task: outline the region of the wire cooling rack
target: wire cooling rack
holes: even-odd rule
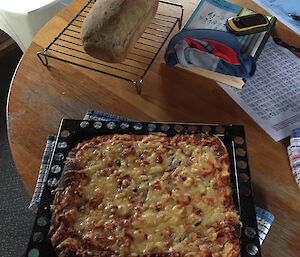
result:
[[[58,35],[44,50],[44,52],[38,52],[37,54],[43,65],[48,66],[50,58],[85,68],[131,82],[136,87],[136,91],[140,94],[144,77],[169,36],[178,23],[179,28],[181,28],[183,15],[183,6],[181,5],[164,1],[159,1],[159,8],[151,24],[146,29],[125,61],[121,63],[114,64],[101,61],[90,56],[84,51],[80,37],[81,26],[85,18],[95,2],[95,0],[89,0],[86,4],[72,20]],[[169,5],[168,8],[162,8],[164,5]],[[173,10],[167,13],[166,10]],[[174,16],[174,13],[179,14]]]

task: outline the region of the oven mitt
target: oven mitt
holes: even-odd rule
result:
[[[248,54],[241,51],[240,44],[237,39],[233,34],[224,31],[201,29],[195,29],[191,30],[185,30],[175,35],[170,41],[166,50],[165,57],[165,61],[168,66],[173,66],[179,63],[180,64],[185,67],[194,66],[217,72],[228,75],[245,78],[249,78],[254,74],[256,67],[256,62],[255,58]]]

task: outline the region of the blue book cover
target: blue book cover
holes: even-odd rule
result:
[[[224,0],[201,0],[200,2],[184,26],[183,30],[196,29],[213,29],[218,30],[227,31],[225,24],[227,19],[231,17],[237,16],[241,16],[256,13],[248,8],[244,8],[238,5],[228,2]],[[261,46],[265,40],[266,36],[268,37],[269,31],[243,36],[238,36],[237,38],[240,42],[242,51],[246,52],[253,56],[258,57],[256,54]],[[275,24],[276,18],[268,14],[268,18],[272,24]]]

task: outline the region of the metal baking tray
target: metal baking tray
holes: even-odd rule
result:
[[[152,132],[162,132],[169,136],[173,136],[177,134],[193,134],[206,133],[210,135],[217,135],[222,141],[227,149],[231,163],[230,168],[230,178],[233,191],[233,198],[236,208],[239,213],[242,222],[241,247],[241,257],[248,257],[253,256],[260,257],[261,255],[254,202],[252,195],[251,179],[248,161],[244,127],[240,125],[218,125],[193,123],[176,123],[156,122],[150,123],[146,122],[96,121],[87,121],[63,119],[60,126],[53,154],[52,154],[49,173],[34,224],[26,252],[26,257],[52,257],[56,256],[48,237],[51,216],[50,207],[54,197],[53,190],[57,188],[68,152],[80,142],[96,136],[108,134],[148,134]]]

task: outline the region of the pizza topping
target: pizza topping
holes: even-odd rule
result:
[[[158,181],[155,182],[155,183],[150,186],[154,189],[160,190],[161,188],[160,182]]]
[[[239,256],[239,232],[240,222],[231,197],[231,189],[229,185],[229,162],[226,150],[218,138],[214,137],[184,135],[172,137],[166,137],[163,133],[144,136],[120,135],[110,135],[97,138],[78,145],[71,153],[67,161],[77,168],[66,172],[66,177],[71,183],[62,190],[58,190],[55,197],[53,212],[54,222],[51,228],[52,242],[60,251],[62,257],[69,251],[76,251],[78,256],[129,256],[147,256],[155,254],[161,255],[171,253],[175,256],[221,256],[234,257]]]
[[[102,202],[103,198],[104,197],[102,193],[97,194],[99,195],[94,196],[88,200],[87,205],[91,207],[91,208],[95,208]]]

